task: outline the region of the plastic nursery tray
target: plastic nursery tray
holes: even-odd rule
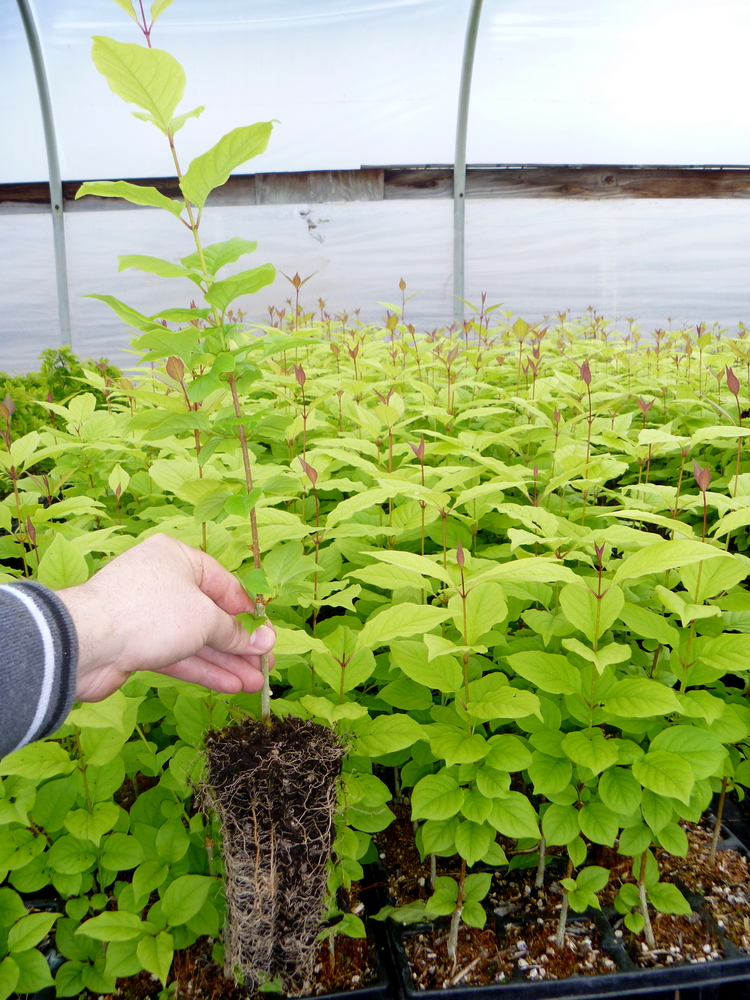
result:
[[[389,959],[400,997],[406,1000],[433,995],[453,1000],[569,1000],[640,996],[648,995],[655,1000],[746,1000],[750,1000],[750,956],[737,948],[702,907],[702,898],[690,893],[682,887],[694,911],[700,914],[724,947],[725,957],[704,963],[683,963],[663,968],[641,969],[634,964],[621,941],[615,936],[611,920],[618,917],[614,910],[605,913],[593,911],[569,917],[569,924],[584,918],[595,923],[601,936],[603,949],[616,964],[618,971],[590,976],[576,975],[558,980],[529,980],[518,971],[510,981],[486,985],[466,985],[428,990],[414,988],[403,943],[408,936],[425,931],[425,924],[407,928],[388,920]],[[750,850],[725,828],[727,836],[719,845],[720,849],[736,849],[750,857]],[[496,924],[501,935],[503,926],[517,921],[499,918]]]

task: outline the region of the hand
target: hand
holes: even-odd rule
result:
[[[140,670],[157,671],[225,693],[254,692],[262,687],[261,656],[270,652],[276,639],[272,626],[265,624],[250,635],[233,616],[253,609],[253,603],[236,578],[211,557],[166,535],[154,535],[111,561],[83,585],[56,592],[71,613],[80,643],[76,699],[97,702],[119,689],[131,673]]]

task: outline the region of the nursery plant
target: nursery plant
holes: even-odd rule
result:
[[[727,794],[743,795],[748,781],[750,606],[747,590],[750,469],[745,446],[750,370],[744,327],[734,339],[706,329],[620,335],[596,312],[575,320],[563,314],[535,325],[483,303],[464,326],[419,333],[406,321],[406,282],[381,325],[305,309],[298,273],[286,308],[273,309],[270,324],[246,321],[239,302],[274,279],[272,264],[234,272],[256,243],[243,237],[204,247],[199,226],[211,191],[270,141],[272,122],[237,128],[181,170],[175,137],[202,109],[178,114],[185,74],[173,56],[152,47],[153,24],[170,3],[154,2],[149,19],[127,0],[115,0],[142,30],[144,46],[95,38],[93,59],[112,90],[166,136],[183,199],[123,181],[86,183],[79,191],[169,212],[190,231],[190,252],[176,260],[128,254],[119,265],[172,280],[176,305],[150,316],[110,295],[97,294],[132,331],[139,364],[124,377],[101,365],[73,366],[63,393],[38,392],[36,427],[22,422],[13,384],[0,408],[0,551],[6,580],[28,575],[56,588],[80,584],[111,556],[160,531],[201,547],[238,575],[257,602],[248,629],[269,617],[277,629],[277,658],[262,695],[217,695],[158,675],[141,675],[105,702],[76,708],[55,737],[8,755],[0,765],[0,998],[39,989],[53,981],[41,950],[51,934],[64,961],[54,975],[57,996],[114,992],[118,978],[148,970],[167,990],[174,951],[213,937],[215,959],[250,982],[299,994],[309,986],[317,937],[365,936],[365,924],[347,901],[398,801],[408,803],[421,855],[433,858],[430,896],[380,913],[403,923],[447,917],[450,955],[458,961],[460,924],[483,927],[492,869],[530,866],[540,885],[551,870],[561,890],[557,943],[562,948],[567,915],[598,907],[610,873],[595,861],[600,846],[632,859],[632,873],[614,899],[627,931],[654,949],[653,913],[689,913],[689,903],[659,869],[655,850],[686,854],[685,821],[697,822],[717,794],[716,839]],[[26,912],[22,896],[51,888],[62,899],[58,912]],[[229,852],[251,821],[263,830],[243,845],[270,847],[241,863]],[[295,888],[301,901],[296,933],[281,940]],[[237,777],[234,752],[247,759],[251,783]],[[251,934],[237,932],[237,909],[251,915]],[[438,873],[438,858],[455,859],[456,877]]]

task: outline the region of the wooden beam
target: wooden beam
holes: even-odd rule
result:
[[[750,166],[699,167],[580,165],[477,165],[467,168],[467,198],[554,198],[561,199],[648,198],[750,198]],[[246,205],[301,204],[402,199],[453,198],[453,173],[451,165],[364,167],[358,170],[235,175],[209,196],[208,205]],[[0,185],[0,212],[37,212],[49,203],[49,186],[45,181]],[[94,211],[130,209],[134,207],[120,199],[74,198],[80,181],[63,182],[65,211]],[[138,178],[133,182],[153,186],[172,199],[180,196],[175,178]]]

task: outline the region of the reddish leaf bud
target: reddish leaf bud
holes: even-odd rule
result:
[[[463,569],[465,564],[465,557],[463,548],[459,539],[457,545],[456,560],[459,568]]]
[[[731,367],[727,366],[726,369],[726,378],[727,386],[732,394],[736,397],[739,395],[740,387],[739,380]]]
[[[589,363],[586,359],[580,367],[579,365],[580,377],[587,387],[591,385],[592,378]]]
[[[561,419],[561,414],[560,412],[556,407],[553,413],[553,418],[556,424],[560,424],[559,423]]]
[[[184,372],[185,370],[183,362],[179,358],[172,356],[166,361],[166,370],[168,375],[177,382],[182,383],[184,378]]]
[[[305,473],[313,486],[315,486],[318,476],[317,471],[304,460],[300,456],[299,460],[302,467]]]
[[[422,434],[419,445],[415,445],[410,442],[409,444],[414,454],[421,463],[424,459],[425,445],[424,437]]]
[[[646,402],[643,398],[639,397],[637,401],[640,409],[645,418],[654,403],[654,399],[649,402]]]
[[[30,518],[27,515],[26,522],[26,532],[29,539],[32,545],[36,545],[36,530]]]
[[[403,278],[401,278],[399,283],[399,287],[402,292],[406,289],[407,285]]]
[[[694,476],[697,484],[700,490],[705,493],[707,491],[711,481],[711,472],[709,466],[701,467],[694,458],[693,463]]]
[[[6,395],[3,401],[3,404],[8,411],[11,417],[15,411],[15,403],[9,395]],[[52,402],[52,399],[47,400]]]
[[[302,365],[295,365],[294,370],[295,376],[301,388],[304,388],[306,381],[306,375],[304,369]]]

